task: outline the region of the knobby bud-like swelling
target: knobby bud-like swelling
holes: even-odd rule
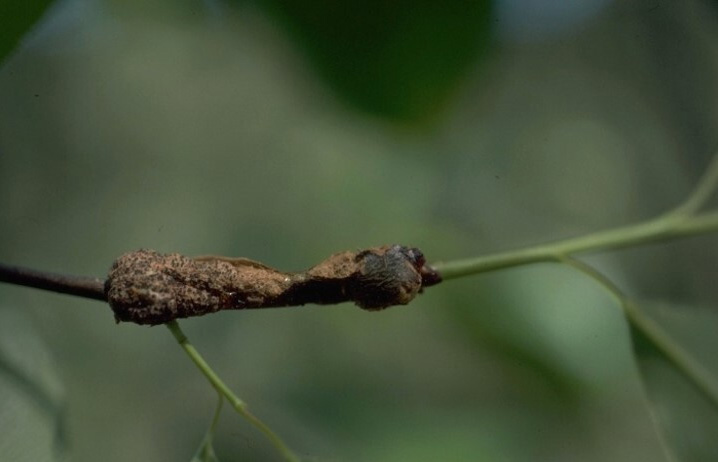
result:
[[[420,250],[399,245],[392,245],[372,248],[356,252],[348,251],[335,254],[305,272],[282,272],[258,262],[244,258],[207,257],[191,258],[176,254],[163,254],[150,250],[141,250],[123,255],[115,261],[108,276],[105,287],[108,300],[117,320],[153,325],[165,323],[175,319],[202,315],[226,309],[250,309],[293,306],[308,304],[333,304],[350,301],[367,310],[380,310],[390,306],[407,304],[425,287],[441,282],[441,276],[427,264]]]

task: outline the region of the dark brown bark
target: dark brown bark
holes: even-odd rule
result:
[[[106,301],[106,297],[104,287],[104,280],[97,278],[78,276],[74,276],[30,269],[22,267],[0,264],[0,282],[4,282],[12,284],[30,287],[87,298]]]

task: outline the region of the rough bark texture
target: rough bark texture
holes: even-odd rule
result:
[[[245,309],[294,306],[310,303],[319,304],[332,304],[350,301],[367,310],[380,310],[389,306],[408,304],[424,287],[440,282],[440,276],[426,264],[423,254],[417,249],[396,245],[390,245],[354,252],[349,251],[335,254],[305,272],[285,273],[249,259],[241,258],[208,257],[190,258],[177,254],[163,254],[150,250],[141,250],[122,255],[112,266],[105,286],[108,300],[117,320],[154,325],[168,322],[175,319],[202,315],[225,309]]]

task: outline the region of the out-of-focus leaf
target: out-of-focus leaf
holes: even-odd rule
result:
[[[0,63],[6,58],[32,26],[37,22],[51,2],[51,0],[2,0],[0,3]]]
[[[548,395],[535,393],[543,402],[549,395],[557,400],[555,404],[569,407],[579,402],[582,385],[596,377],[585,373],[587,368],[576,368],[572,366],[576,359],[591,353],[591,340],[584,340],[580,346],[575,346],[569,354],[559,355],[569,349],[562,345],[568,345],[587,328],[578,321],[584,319],[596,319],[595,315],[583,312],[554,334],[545,327],[550,324],[565,323],[567,318],[577,309],[575,300],[580,296],[584,305],[600,304],[600,291],[586,292],[591,283],[576,276],[573,284],[563,284],[567,277],[575,276],[556,266],[548,266],[539,272],[532,268],[518,269],[506,273],[487,275],[475,281],[457,281],[452,297],[452,309],[442,311],[443,315],[450,317],[457,331],[482,349],[488,349],[508,363],[518,366],[520,371],[544,386]],[[550,293],[542,293],[544,287],[556,288]],[[607,367],[606,363],[592,365],[594,369]]]
[[[653,414],[663,433],[669,450],[680,460],[686,462],[706,462],[718,460],[718,408],[713,400],[708,399],[684,373],[675,366],[657,346],[655,342],[642,330],[631,324],[631,334],[636,358],[652,408]],[[715,356],[708,351],[695,351],[699,348],[715,351],[715,329],[718,324],[718,316],[714,313],[699,313],[695,310],[683,309],[668,310],[654,305],[649,311],[651,319],[656,321],[694,357]],[[647,304],[642,304],[641,308],[645,308]]]
[[[38,335],[24,318],[12,311],[0,311],[0,460],[18,462],[62,461],[65,446],[63,424],[62,390],[52,365],[51,357],[40,341]]]
[[[474,67],[489,41],[490,11],[491,2],[487,0],[452,0],[441,2],[422,0],[385,1],[381,0],[352,0],[337,2],[322,0],[259,0],[260,4],[285,28],[301,47],[317,71],[342,99],[360,110],[398,121],[410,122],[429,118],[445,103],[467,71]]]

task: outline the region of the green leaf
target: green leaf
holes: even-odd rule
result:
[[[0,3],[0,63],[11,53],[18,44],[22,38],[41,17],[51,2],[51,0],[2,0]]]
[[[713,313],[700,313],[694,309],[669,309],[664,306],[651,305],[650,316],[638,311],[639,322],[631,322],[631,334],[636,358],[651,405],[653,414],[668,445],[668,450],[679,460],[687,462],[718,461],[718,403],[715,396],[715,380],[709,375],[716,370],[706,369],[707,362],[697,363],[691,358],[704,356],[715,358],[715,328],[718,324],[718,317]],[[672,352],[660,347],[653,334],[658,328],[680,344],[678,355],[688,359],[688,368],[683,367]],[[629,316],[635,320],[635,313]]]
[[[465,74],[475,67],[482,53],[487,49],[490,35],[490,0],[450,0],[442,2],[423,0],[352,0],[337,2],[322,0],[259,0],[259,2],[293,38],[321,76],[341,99],[358,109],[396,121],[409,122],[429,119],[434,116],[456,91]]]

